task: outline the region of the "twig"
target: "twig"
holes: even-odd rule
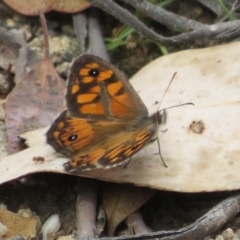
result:
[[[129,216],[128,216],[127,220],[129,224],[132,228],[133,229],[135,234],[137,234],[148,233],[148,229],[147,226],[146,226],[141,214],[138,210],[132,214]]]
[[[75,32],[80,46],[81,52],[82,53],[90,53],[100,57],[106,60],[110,60],[109,59],[105,46],[103,39],[100,25],[98,20],[97,19],[97,13],[96,9],[93,8],[90,13],[88,17],[86,13],[79,13],[74,15],[73,19]]]
[[[168,42],[166,38],[159,35],[154,32],[147,27],[140,21],[127,10],[121,7],[113,1],[111,0],[100,1],[98,0],[89,0],[89,2],[93,4],[92,5],[101,9],[112,15],[127,25],[128,25],[144,36],[158,42],[165,43],[169,42],[169,44],[174,44],[174,42],[170,40]]]
[[[240,5],[240,3],[239,5],[238,0],[235,0],[235,1],[231,7],[230,11],[230,15],[233,15],[238,9],[239,11]],[[222,22],[226,20],[229,16],[225,13],[226,12],[222,10],[222,14],[218,15],[218,17],[215,21],[215,23]],[[227,7],[230,8],[230,6]],[[238,19],[238,17],[235,18]]]
[[[26,41],[24,40],[23,36],[17,36],[18,40],[21,45],[21,47],[19,51],[19,57],[17,59],[15,67],[16,68],[15,79],[16,84],[23,78],[26,73],[27,57],[28,52],[27,45]]]
[[[21,78],[25,75],[25,71],[27,63],[27,52],[28,54],[27,44],[22,35],[23,34],[15,33],[17,34],[12,33],[1,27],[0,28],[0,40],[1,44],[5,44],[11,46],[15,46],[19,47],[19,54],[15,62],[16,70],[15,82],[18,83]],[[9,63],[14,64],[14,62],[9,59]]]
[[[219,16],[223,13],[223,9],[221,7],[218,3],[217,1],[202,0],[198,0],[198,2],[199,2],[206,7],[215,13],[215,14]]]
[[[105,43],[104,42],[100,25],[98,20],[97,19],[97,14],[98,16],[96,9],[93,8],[90,14],[89,19],[89,28],[88,26],[89,32],[89,47],[88,52],[95,55],[100,57],[108,61],[109,59],[106,49]]]
[[[41,24],[43,31],[44,40],[45,54],[45,58],[46,58],[50,59],[49,48],[48,30],[46,21],[45,16],[42,12],[39,12],[39,15]]]
[[[78,198],[76,206],[77,212],[77,240],[83,240],[93,238],[95,237],[96,212],[97,192],[97,180],[86,179],[82,179],[79,185],[78,194]],[[80,46],[82,53],[88,52],[92,54],[97,55],[103,58],[108,59],[108,57],[103,40],[102,35],[98,21],[96,18],[96,14],[94,10],[92,10],[89,17],[82,13],[74,15],[74,19],[73,17],[75,30]]]
[[[188,44],[194,44],[200,46],[211,43],[218,43],[226,41],[230,41],[236,39],[240,37],[240,30],[239,26],[240,24],[240,20],[215,24],[211,25],[204,25],[204,27],[190,32],[181,34],[177,36],[167,38],[160,35],[150,29],[140,21],[127,10],[121,7],[112,0],[106,0],[102,1],[96,0],[89,0],[89,2],[93,4],[93,6],[97,7],[103,10],[112,15],[127,25],[128,25],[134,29],[145,37],[150,39],[158,43],[166,45],[172,45],[178,46],[179,44],[183,45]]]
[[[80,48],[80,52],[83,53],[86,51],[87,45],[86,47],[87,29],[87,20],[86,11],[84,11],[73,15],[73,20],[74,28],[77,40]]]
[[[188,19],[184,17],[168,11],[156,5],[150,3],[146,1],[132,0],[120,0],[131,5],[137,9],[150,17],[160,23],[168,27],[173,30],[180,32],[188,32],[188,31],[201,29],[205,26],[202,24],[196,21]]]
[[[238,194],[227,198],[214,207],[207,213],[205,215],[198,219],[192,224],[186,227],[182,228],[178,230],[165,231],[161,231],[152,233],[135,235],[130,237],[128,236],[124,236],[113,238],[102,238],[102,240],[131,240],[136,239],[140,240],[142,239],[147,240],[145,239],[166,240],[201,240],[205,237],[216,231],[238,214],[240,211],[240,194]]]
[[[79,179],[78,190],[78,197],[76,206],[77,216],[77,239],[79,240],[83,240],[93,238],[95,237],[95,232],[96,212],[97,190],[97,181],[95,180],[81,178]]]

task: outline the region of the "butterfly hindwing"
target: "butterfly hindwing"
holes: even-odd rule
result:
[[[153,129],[144,128],[133,134],[131,138],[129,137],[129,133],[126,132],[125,139],[118,135],[119,139],[111,148],[108,147],[108,143],[103,144],[101,149],[101,147],[95,149],[94,147],[88,152],[83,154],[79,154],[74,157],[68,162],[65,165],[66,170],[73,172],[102,168],[109,168],[117,166],[122,164],[128,160],[132,156],[142,148],[143,148],[150,139],[155,130]],[[107,145],[107,147],[103,148]]]
[[[78,119],[70,117],[66,110],[63,111],[50,128],[47,133],[47,142],[53,146],[55,150],[62,153],[67,156],[70,156],[75,153],[79,151],[90,144],[91,144],[94,134],[91,124],[85,119]]]

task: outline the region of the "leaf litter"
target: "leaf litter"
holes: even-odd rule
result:
[[[6,101],[5,116],[8,145],[8,150],[11,154],[22,149],[18,135],[27,131],[47,126],[51,124],[57,115],[63,108],[64,93],[65,85],[63,81],[59,76],[51,62],[49,54],[47,31],[47,26],[42,19],[45,38],[45,56],[43,60],[33,67],[31,71],[24,77],[20,81],[8,96]]]
[[[38,122],[34,119],[35,122],[34,124],[37,125],[35,123]],[[34,115],[33,113],[33,117],[37,116],[35,115],[37,114]],[[46,66],[42,69],[44,70],[46,67]],[[31,124],[28,125],[31,127]],[[38,106],[39,106],[39,105],[38,104]]]

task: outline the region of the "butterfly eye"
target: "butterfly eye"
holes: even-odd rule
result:
[[[96,69],[92,69],[89,71],[89,75],[92,76],[98,76],[99,75],[99,71]]]
[[[73,134],[68,137],[68,141],[75,141],[78,137],[78,135],[77,134]]]

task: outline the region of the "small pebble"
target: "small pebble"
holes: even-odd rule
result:
[[[46,220],[42,227],[42,231],[41,229],[42,235],[42,239],[45,240],[54,239],[54,236],[60,228],[61,226],[60,220],[58,214],[53,214]]]
[[[25,218],[35,218],[37,221],[37,223],[36,228],[38,232],[41,229],[42,225],[41,221],[39,217],[39,216],[36,215],[31,209],[27,208],[22,208],[18,210],[17,214]]]
[[[4,236],[8,230],[6,226],[0,222],[0,237]]]
[[[226,230],[222,232],[222,237],[223,235],[224,240],[232,240],[235,235],[232,229],[230,228],[226,229]]]
[[[29,208],[25,209],[19,209],[17,213],[19,213],[17,214],[25,218],[29,218],[33,217],[34,214],[33,213]]]
[[[3,209],[7,210],[7,206],[3,203],[0,203],[0,208]]]
[[[71,63],[67,62],[64,62],[60,64],[56,67],[57,72],[61,75],[64,76],[68,77],[66,76],[68,76],[70,67],[71,67]]]
[[[60,236],[56,239],[59,240],[75,240],[76,238],[77,237],[73,234],[65,236]]]
[[[223,236],[222,235],[218,235],[215,239],[216,240],[224,240]]]
[[[231,239],[234,240],[239,240],[239,237],[237,236],[235,236]]]
[[[11,19],[7,19],[6,22],[6,24],[8,28],[12,28],[16,27],[16,26],[15,22]]]
[[[238,229],[235,233],[238,237],[239,239],[240,237],[240,229]]]

